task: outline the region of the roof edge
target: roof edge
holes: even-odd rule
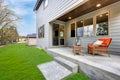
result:
[[[37,1],[33,10],[33,11],[37,11],[39,8],[43,0],[37,0]]]

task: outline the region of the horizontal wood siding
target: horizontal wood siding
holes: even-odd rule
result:
[[[115,54],[116,54],[116,53],[120,55],[120,2],[118,2],[116,3],[103,8],[90,13],[84,15],[79,17],[80,18],[77,18],[68,22],[67,24],[69,25],[67,29],[68,33],[67,32],[68,36],[70,34],[69,29],[70,31],[70,24],[74,21],[75,22],[79,20],[89,18],[87,17],[92,17],[98,14],[103,12],[110,11],[110,16],[109,31],[109,36],[98,36],[86,38],[87,37],[81,37],[81,43],[85,48],[85,52],[87,52],[87,47],[88,43],[91,43],[95,41],[99,38],[100,38],[104,37],[102,38],[111,37],[112,38],[112,42],[109,48],[110,53]],[[73,46],[70,44],[74,42],[73,41],[74,39],[69,36],[68,37],[68,46]],[[71,39],[71,42],[70,41]]]
[[[48,21],[51,21],[61,16],[67,12],[68,12],[73,9],[77,7],[78,6],[83,3],[83,2],[81,3],[81,0],[49,0],[48,8],[45,9],[45,13],[48,14]],[[84,0],[84,2],[87,1],[88,0]]]
[[[112,10],[111,8],[111,12],[110,16],[111,14],[110,19],[110,29],[109,27],[110,33],[110,38],[111,36],[113,40],[111,45],[110,48],[111,53],[112,52],[120,52],[120,11],[119,7],[120,7],[120,2],[119,3],[115,5],[117,5],[115,8],[114,6]],[[118,5],[119,5],[119,6],[118,6]],[[120,53],[119,53],[119,54],[120,54]]]
[[[49,0],[48,6],[45,8],[44,7],[44,2],[42,2],[40,7],[39,8],[36,12],[36,18],[37,24],[36,22],[37,27],[36,30],[38,35],[38,28],[43,25],[44,25],[45,33],[45,37],[40,39],[41,38],[37,38],[37,46],[43,48],[47,48],[51,46],[52,44],[52,26],[49,22],[53,21],[67,12],[75,8],[83,3],[83,1],[81,4],[81,0]],[[84,2],[86,1],[88,0],[84,0]]]

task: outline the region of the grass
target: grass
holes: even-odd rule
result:
[[[53,58],[49,56],[42,50],[40,50],[34,47],[25,46],[24,44],[11,44],[13,45],[8,45],[4,47],[0,48],[0,80],[45,80],[45,79],[40,71],[38,70],[37,65],[40,64],[53,60]]]
[[[13,45],[8,45],[1,48],[0,49],[0,80],[45,80],[45,79],[42,73],[38,70],[37,65],[40,64],[50,61],[51,61],[54,59],[51,57],[43,50],[38,49],[33,46],[32,47],[26,46],[24,45],[26,44],[11,44]],[[68,77],[64,79],[66,80],[90,80],[90,79],[81,73],[76,73],[78,74],[71,75]]]
[[[83,74],[81,73],[76,73],[76,74],[71,75],[65,78],[64,80],[92,80]]]

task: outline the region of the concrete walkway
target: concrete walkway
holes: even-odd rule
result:
[[[71,74],[73,73],[67,69],[56,62],[55,61],[51,61],[53,62],[50,62],[43,64],[37,66],[39,69],[43,74],[46,79],[47,80],[60,80],[66,77]]]

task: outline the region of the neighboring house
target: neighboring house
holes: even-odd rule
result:
[[[37,0],[37,2],[34,8],[35,13],[36,11],[37,31],[37,46],[45,49],[47,48],[59,46],[66,46],[70,47],[73,45],[75,37],[80,37],[81,43],[85,48],[86,52],[88,43],[90,43],[94,41],[98,38],[105,37],[110,37],[113,39],[110,47],[110,51],[115,53],[115,52],[119,54],[120,50],[120,9],[120,0]]]
[[[32,46],[32,45],[36,45],[36,34],[28,34],[27,37],[27,45]]]
[[[25,43],[27,41],[27,37],[25,36],[19,36],[19,43]]]

